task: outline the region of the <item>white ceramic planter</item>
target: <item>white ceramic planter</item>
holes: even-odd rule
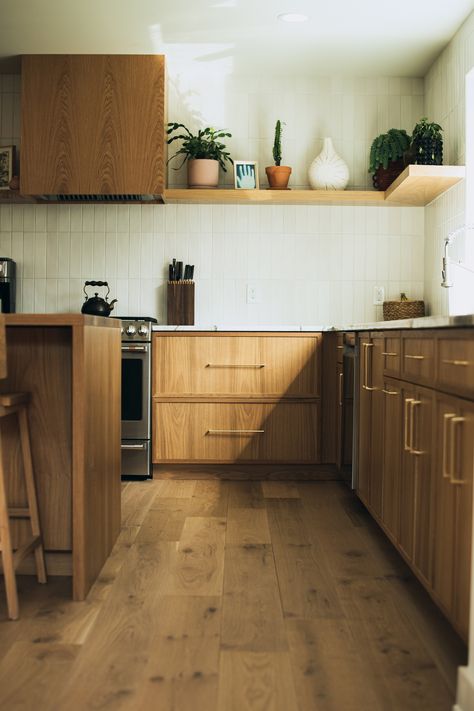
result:
[[[219,163],[217,160],[205,159],[192,159],[187,161],[187,171],[188,187],[198,189],[210,189],[218,187],[219,175]]]
[[[308,175],[310,185],[312,189],[335,190],[342,190],[346,188],[349,180],[349,170],[347,164],[335,151],[331,138],[325,137],[323,149],[319,155],[314,159],[309,168]]]

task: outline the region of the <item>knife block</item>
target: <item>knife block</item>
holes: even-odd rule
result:
[[[190,281],[175,281],[167,283],[167,323],[170,325],[194,325],[195,282]]]

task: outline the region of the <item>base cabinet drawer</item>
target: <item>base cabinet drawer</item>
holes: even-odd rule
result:
[[[215,397],[230,395],[255,397],[264,396],[320,397],[320,351],[321,336],[317,334],[309,336],[226,336],[219,335],[166,336],[155,334],[153,342],[153,397],[204,395]]]
[[[452,337],[450,333],[447,337],[439,337],[437,342],[438,346],[437,353],[437,384],[439,389],[466,397],[474,398],[474,339],[469,339],[469,333],[458,338]]]
[[[319,463],[318,427],[319,423],[319,403],[263,403],[165,402],[155,402],[153,406],[153,463],[169,462],[216,463],[253,462],[268,463]]]

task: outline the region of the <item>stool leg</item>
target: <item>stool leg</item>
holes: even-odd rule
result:
[[[19,616],[19,607],[17,590],[13,559],[8,510],[3,462],[3,456],[1,434],[0,435],[0,543],[7,602],[8,614],[11,619],[16,620]]]
[[[20,431],[21,445],[23,457],[24,473],[30,518],[32,532],[34,536],[41,536],[41,532],[34,476],[32,462],[28,424],[27,413],[26,408],[21,408],[18,412]],[[34,550],[37,572],[37,578],[40,583],[46,583],[47,579],[43,546],[42,541]]]

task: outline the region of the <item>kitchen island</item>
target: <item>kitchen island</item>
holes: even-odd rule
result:
[[[73,600],[83,600],[97,577],[114,544],[120,530],[120,477],[121,377],[120,320],[66,313],[62,314],[6,314],[8,377],[0,383],[1,391],[24,391],[32,393],[28,411],[33,459],[48,575],[71,575]],[[22,479],[18,471],[21,461],[15,418],[7,418],[3,426],[5,464],[8,472],[10,499],[15,506],[25,505]],[[15,545],[22,541],[28,530],[27,522],[15,519],[12,523]],[[26,567],[19,572],[33,573],[32,561],[25,560]]]

